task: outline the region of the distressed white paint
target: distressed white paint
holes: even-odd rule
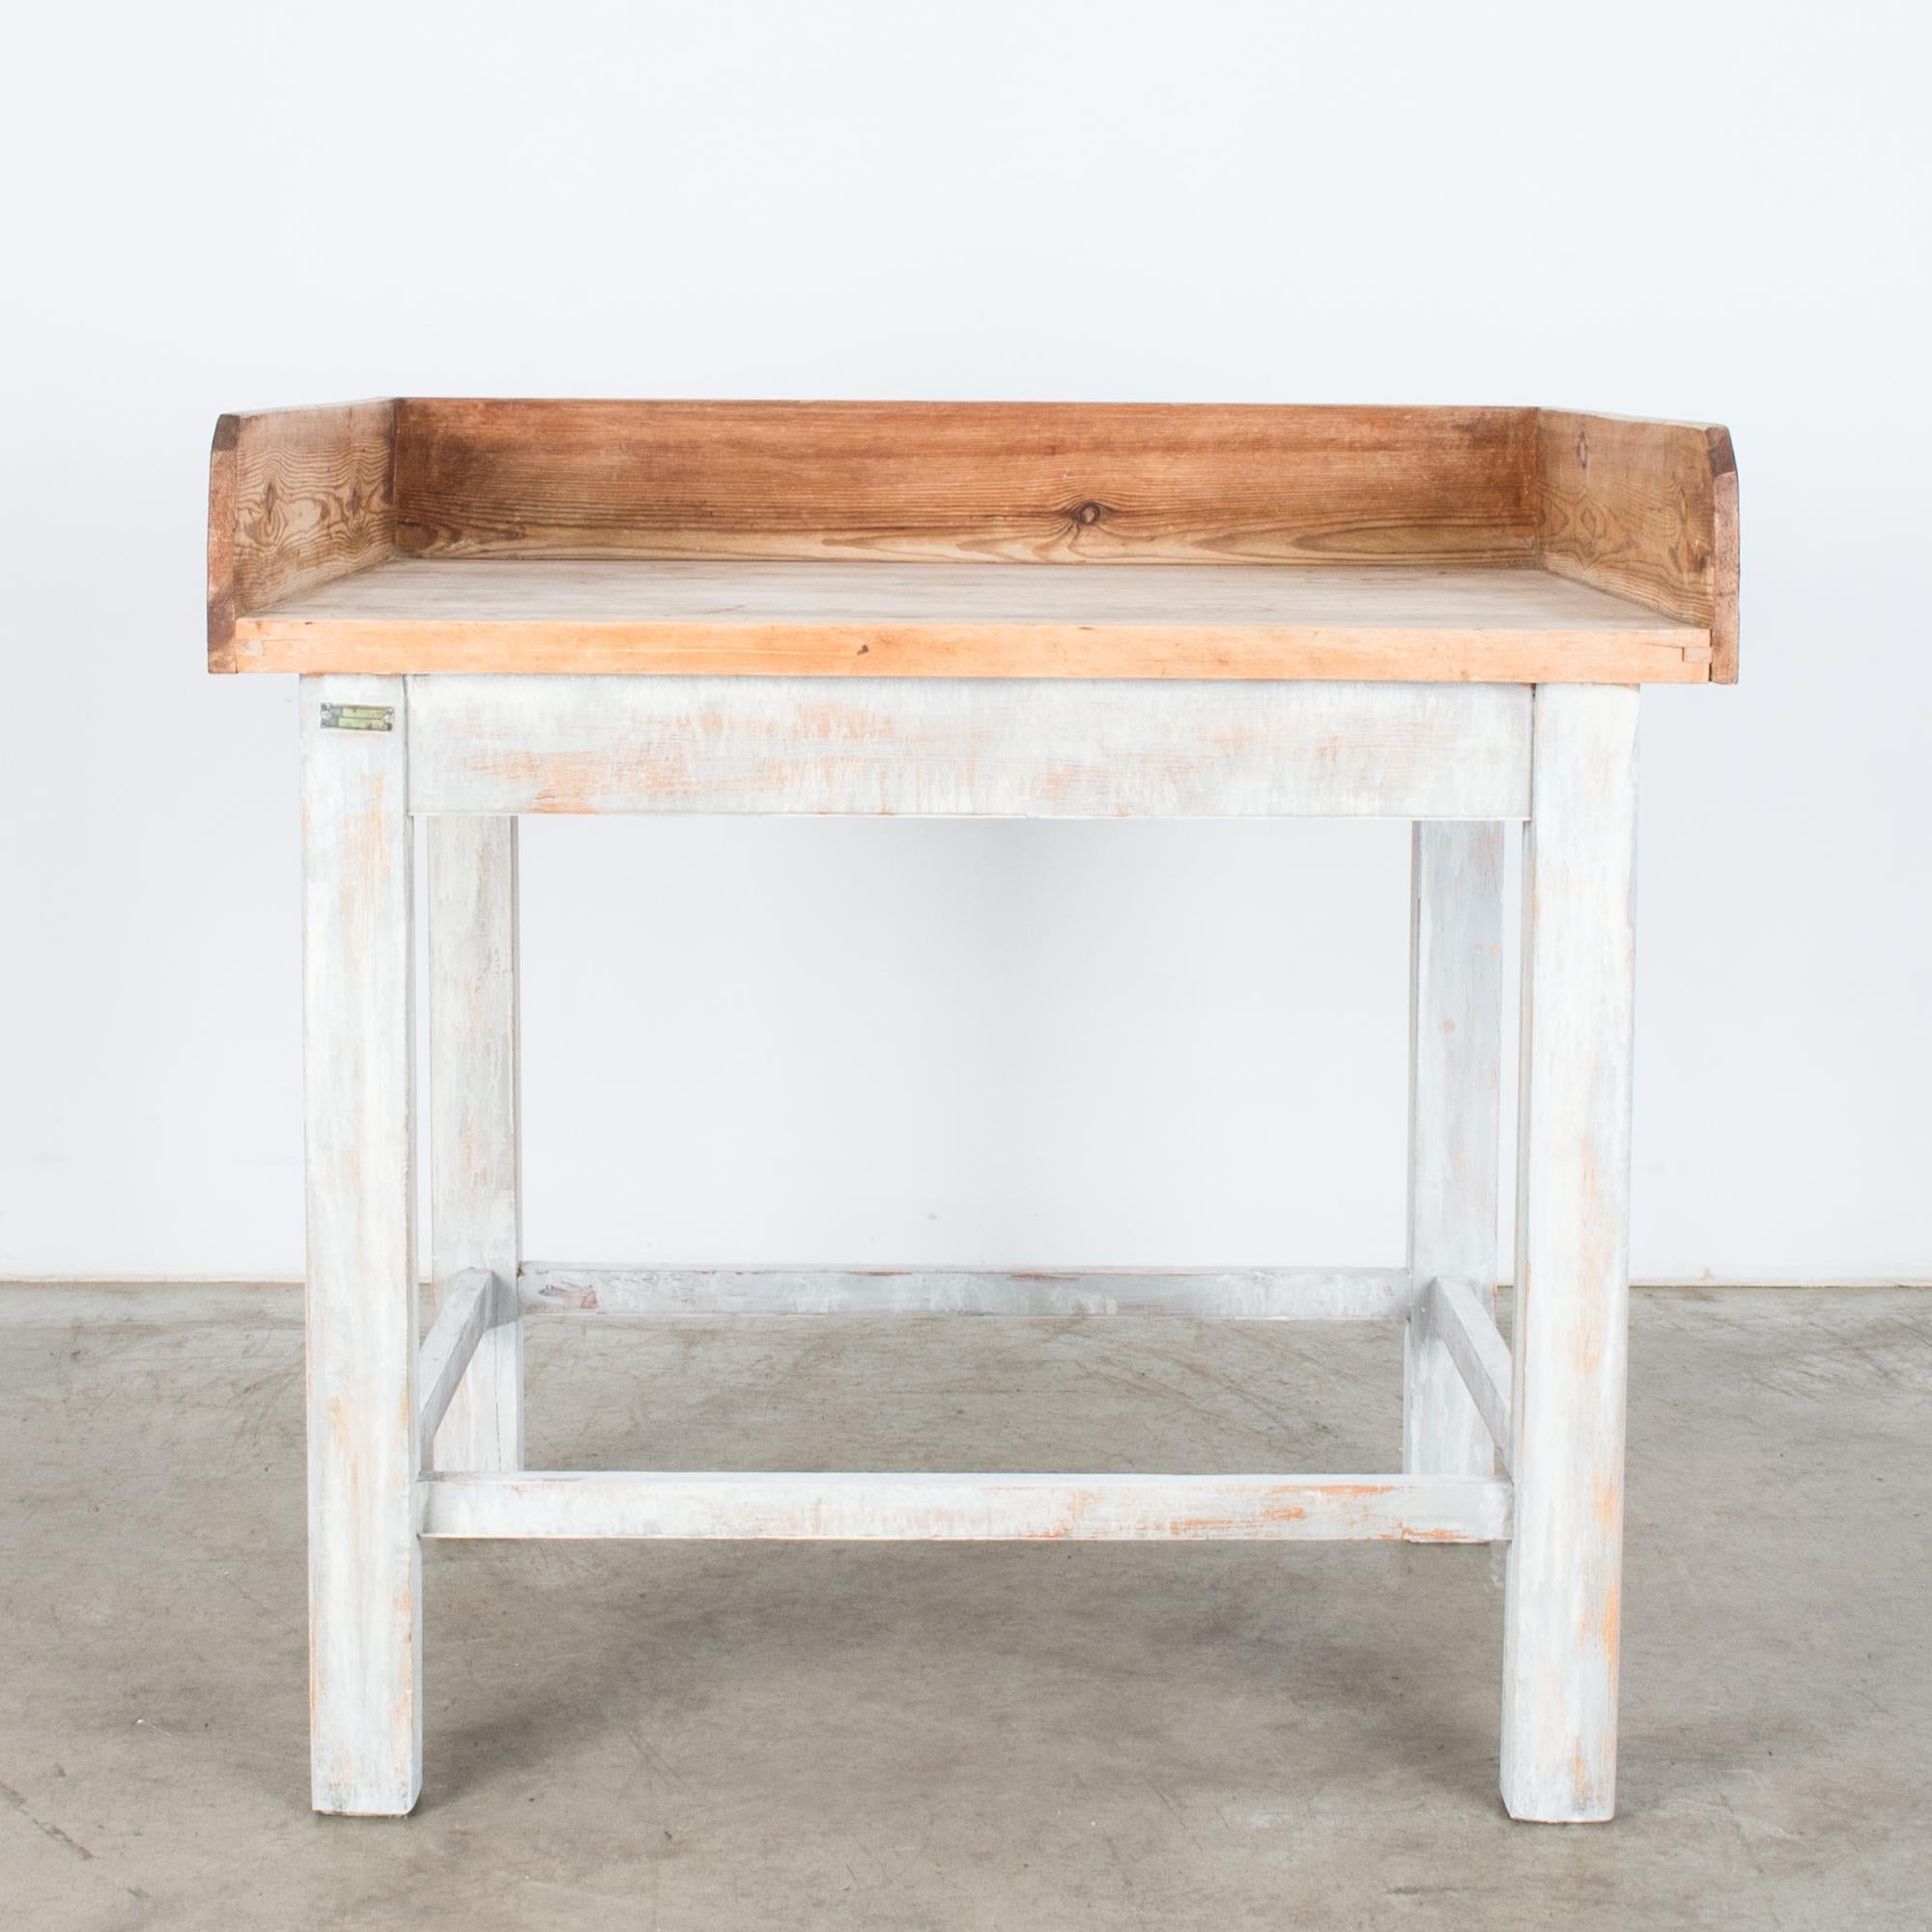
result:
[[[840,813],[1033,818],[1326,816],[1519,819],[1527,811],[1529,696],[1527,687],[1359,683],[441,675],[412,679],[412,799],[416,811],[503,814],[525,812]]]
[[[451,1469],[516,1469],[523,1463],[523,1330],[515,1284],[521,1254],[517,840],[514,818],[434,817],[427,831],[430,1073],[431,1235],[436,1293],[457,1272],[480,1266],[493,1272],[496,1288],[486,1306],[486,1329],[433,1443],[432,1465]]]
[[[475,1267],[453,1275],[443,1284],[442,1303],[422,1345],[418,1368],[419,1409],[418,1435],[420,1444],[433,1441],[479,1345],[487,1333],[495,1297],[495,1278],[489,1269]]]
[[[306,1333],[312,1797],[318,1811],[404,1814],[418,1797],[421,1755],[421,1588],[412,1489],[418,1466],[415,1388],[417,1335],[413,1151],[412,842],[407,805],[405,690],[400,679],[329,677],[301,679],[305,1156],[307,1227]],[[385,732],[324,728],[323,702],[392,707],[395,728]]]
[[[969,1540],[1335,1540],[1496,1541],[1509,1535],[1510,1489],[1501,1479],[1371,1476],[536,1472],[520,1475],[439,1475],[425,1478],[423,1535],[452,1538],[640,1538]]]
[[[1493,1445],[1507,1458],[1511,1450],[1510,1426],[1511,1357],[1493,1316],[1493,1292],[1487,1286],[1453,1277],[1436,1277],[1417,1301],[1427,1305],[1431,1329],[1451,1361]]]
[[[1517,1257],[1512,1410],[1517,1516],[1506,1588],[1501,1789],[1513,1816],[1554,1821],[1607,1819],[1614,1809],[1621,1578],[1634,978],[1636,690],[1547,685],[1536,690],[1533,814],[1525,836]]]
[[[920,1269],[657,1268],[559,1266],[531,1264],[520,1271],[520,1290],[526,1309],[666,1316],[873,1314],[937,1314],[1014,1317],[1172,1316],[1271,1320],[1403,1320],[1410,1311],[1410,1281],[1406,1271],[1370,1269],[1266,1269],[1163,1272],[1118,1269],[1038,1272]]]
[[[343,1811],[406,1811],[420,1782],[418,1527],[436,1537],[1515,1539],[1506,1610],[1503,1795],[1518,1817],[1606,1817],[1613,1802],[1628,1189],[1635,693],[1615,688],[1416,689],[1395,686],[1129,686],[616,679],[325,679],[302,683],[310,1221],[311,1579],[316,1805]],[[518,1266],[515,810],[825,810],[1012,814],[1357,813],[1481,821],[1416,826],[1410,1268],[1400,1270],[1015,1271],[550,1268]],[[477,1371],[527,1304],[661,1314],[898,1312],[1216,1315],[1251,1319],[1408,1319],[1403,1476],[943,1475],[522,1472],[520,1375]],[[1500,983],[1499,820],[1528,809],[1517,1353],[1507,1364],[1491,1304]],[[410,798],[435,813],[432,847],[437,1273],[446,1296],[416,1373],[411,1125]],[[323,731],[323,700],[393,706],[394,732]],[[419,1432],[440,1422],[438,1469],[416,1478]],[[1505,1438],[1517,1483],[1495,1476],[1490,1431]]]
[[[1412,835],[1408,1248],[1411,1278],[1420,1285],[1443,1274],[1470,1280],[1493,1312],[1498,1182],[1503,975],[1502,827],[1493,823],[1417,823]],[[1412,1473],[1489,1475],[1494,1468],[1495,1445],[1434,1327],[1434,1309],[1418,1295],[1405,1337],[1403,1468]]]

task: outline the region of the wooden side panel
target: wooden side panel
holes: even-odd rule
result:
[[[1712,636],[1711,680],[1735,683],[1738,672],[1738,606],[1740,572],[1737,472],[1727,429],[1545,410],[1539,422],[1539,553],[1546,568],[1631,598],[1662,612],[1708,627]]]
[[[1503,840],[1500,823],[1415,824],[1412,838],[1408,1266],[1417,1291],[1405,1340],[1403,1466],[1407,1472],[1488,1476],[1494,1468],[1495,1444],[1438,1330],[1435,1302],[1423,1292],[1436,1275],[1466,1277],[1487,1309],[1493,1310],[1497,1222],[1503,982]]]
[[[393,475],[395,401],[380,401],[220,416],[211,454],[208,547],[208,638],[210,670],[236,669],[232,647],[235,620],[244,613],[313,588],[394,554],[395,540]]]
[[[398,547],[412,554],[774,558],[879,557],[1029,561],[1529,561],[1536,536],[1534,412],[1527,410],[1103,405],[449,400],[409,399],[399,406],[396,465]]]
[[[412,957],[412,840],[407,803],[405,689],[400,679],[303,679],[300,694],[304,885],[304,1135],[307,1235],[306,1332],[312,1802],[318,1811],[393,1815],[409,1812],[418,1796],[421,1759],[421,1595],[414,1488],[418,1470]]]
[[[1524,838],[1523,965],[1518,1150],[1517,1295],[1512,1347],[1511,1458],[1517,1511],[1505,1595],[1501,1792],[1513,1817],[1551,1821],[1606,1820],[1614,1811],[1620,1639],[1631,1141],[1637,692],[1607,687],[1542,687],[1536,691],[1532,814]]]

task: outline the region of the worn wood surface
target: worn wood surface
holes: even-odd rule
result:
[[[1503,833],[1498,823],[1416,823],[1411,838],[1410,1057],[1408,1175],[1409,1272],[1419,1289],[1439,1273],[1475,1280],[1492,1308],[1496,1267],[1503,980]],[[1404,1468],[1411,1473],[1489,1475],[1494,1467],[1495,1446],[1435,1328],[1434,1305],[1418,1293],[1404,1340]]]
[[[1399,1540],[1442,1543],[1497,1541],[1509,1534],[1510,1489],[1505,1481],[1434,1477],[1101,1474],[1097,1475],[568,1472],[489,1476],[456,1475],[426,1477],[422,1534],[434,1538],[634,1538],[829,1540]]]
[[[245,614],[386,559],[394,553],[393,440],[396,404],[385,400],[338,406],[270,411],[218,418],[211,455],[208,548],[208,642],[210,668],[226,671],[241,668],[234,646],[236,623]]]
[[[1437,1276],[1417,1298],[1418,1305],[1428,1307],[1431,1327],[1454,1366],[1492,1445],[1508,1457],[1512,1449],[1510,1415],[1511,1356],[1494,1319],[1494,1292],[1487,1282]]]
[[[425,676],[412,681],[412,805],[422,812],[859,813],[977,817],[1237,817],[1296,815],[1514,818],[1527,811],[1529,691],[1513,686],[1122,681],[868,680]]]
[[[1022,1317],[1162,1316],[1261,1320],[1404,1320],[1411,1303],[1410,1277],[1403,1270],[1321,1268],[1160,1271],[1107,1269],[1008,1272],[985,1270],[849,1268],[667,1268],[529,1264],[521,1269],[520,1286],[525,1306],[532,1310],[654,1316],[898,1314]]]
[[[304,679],[299,692],[303,872],[303,1043],[307,1245],[306,1339],[312,1796],[317,1810],[375,1814],[407,1813],[418,1796],[421,1755],[421,1589],[413,1497],[417,1469],[412,842],[407,801],[406,688],[401,680]],[[352,731],[323,724],[325,703],[388,708],[391,729]]]
[[[1512,409],[823,402],[713,402],[408,399],[398,415],[399,547],[415,554],[954,560],[1439,562],[1526,560],[1535,547],[1535,412]]]
[[[1605,1819],[1614,1811],[1620,1625],[1632,1077],[1637,694],[1633,690],[1541,687],[1536,694],[1533,811],[1525,840],[1517,1248],[1511,1413],[1517,1511],[1505,1597],[1501,1793],[1513,1816],[1555,1821]]]
[[[1528,410],[1195,406],[685,403],[409,400],[222,417],[211,465],[209,554],[211,668],[311,672],[507,671],[1366,678],[1583,682],[1702,681],[1736,677],[1738,549],[1735,466],[1722,429]],[[1090,565],[1069,573],[955,566]],[[1128,575],[1096,565],[1183,565]]]
[[[469,1368],[478,1345],[488,1331],[495,1296],[494,1277],[488,1268],[470,1268],[446,1277],[440,1285],[440,1302],[421,1348],[418,1363],[418,1439],[421,1446],[433,1442]],[[450,1458],[445,1466],[460,1468],[469,1465]]]
[[[1545,411],[1539,419],[1539,556],[1546,570],[1592,583],[1708,629],[1713,651],[1709,676],[1716,682],[1735,682],[1738,676],[1740,553],[1737,472],[1729,434],[1719,427]]]
[[[1535,569],[1289,568],[1255,564],[1073,569],[939,564],[467,559],[388,562],[239,620],[233,650],[242,668],[837,676],[1267,679],[1312,678],[1468,682],[1704,681],[1708,674],[1708,633],[1618,596]]]
[[[432,817],[427,832],[430,1076],[431,1230],[435,1293],[456,1273],[479,1267],[490,1271],[495,1286],[486,1305],[484,1333],[433,1443],[431,1463],[441,1468],[516,1469],[523,1463],[523,1337],[516,1283],[521,1248],[517,832],[508,817]]]

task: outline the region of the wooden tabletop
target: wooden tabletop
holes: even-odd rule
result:
[[[222,417],[211,470],[209,663],[218,671],[515,672],[1620,682],[1725,682],[1736,678],[1737,481],[1722,429],[1520,410],[1366,410],[1151,406],[452,402],[409,400]]]
[[[936,563],[497,559],[387,560],[237,620],[233,648],[238,668],[386,673],[534,671],[1099,677],[1281,678],[1535,681],[1574,666],[1578,677],[1702,683],[1710,676],[1709,631],[1533,567],[1336,568],[1264,565],[1040,567]]]

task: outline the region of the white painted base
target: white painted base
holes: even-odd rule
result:
[[[1635,693],[1615,687],[1185,686],[771,680],[305,678],[303,682],[311,1682],[315,1806],[363,1814],[409,1810],[421,1781],[421,1539],[602,1538],[1513,1541],[1505,1620],[1502,1792],[1519,1818],[1605,1818],[1613,1807],[1627,1263]],[[1409,1261],[1404,1269],[992,1270],[549,1267],[521,1261],[516,978],[517,810],[701,810],[1051,815],[1323,814],[1425,817],[1415,828]],[[1389,1321],[1406,1324],[1401,1475],[590,1472],[523,1471],[522,1320],[525,1310],[687,1315],[894,1313]],[[1499,822],[1527,813],[1516,1350],[1504,1348],[1492,1309],[1501,952]],[[431,1141],[437,1317],[419,1353],[415,1307],[411,810],[430,817]],[[323,699],[390,720],[387,730],[324,721]]]
[[[435,1475],[425,1480],[422,1527],[427,1538],[1012,1541],[1251,1540],[1493,1542],[1508,1536],[1510,1491],[1506,1481],[1390,1476],[532,1472],[521,1474]]]
[[[1516,1306],[1510,1415],[1517,1515],[1505,1597],[1501,1790],[1513,1817],[1548,1822],[1603,1821],[1614,1815],[1620,1636],[1633,1025],[1637,692],[1631,688],[1541,687],[1536,690],[1533,816],[1525,835]]]
[[[660,1268],[530,1264],[519,1271],[522,1304],[529,1311],[623,1314],[655,1317],[741,1315],[937,1314],[1015,1318],[1159,1317],[1308,1321],[1406,1320],[1414,1299],[1406,1270],[1297,1268],[1163,1272],[1113,1269],[1015,1272],[932,1269]]]

